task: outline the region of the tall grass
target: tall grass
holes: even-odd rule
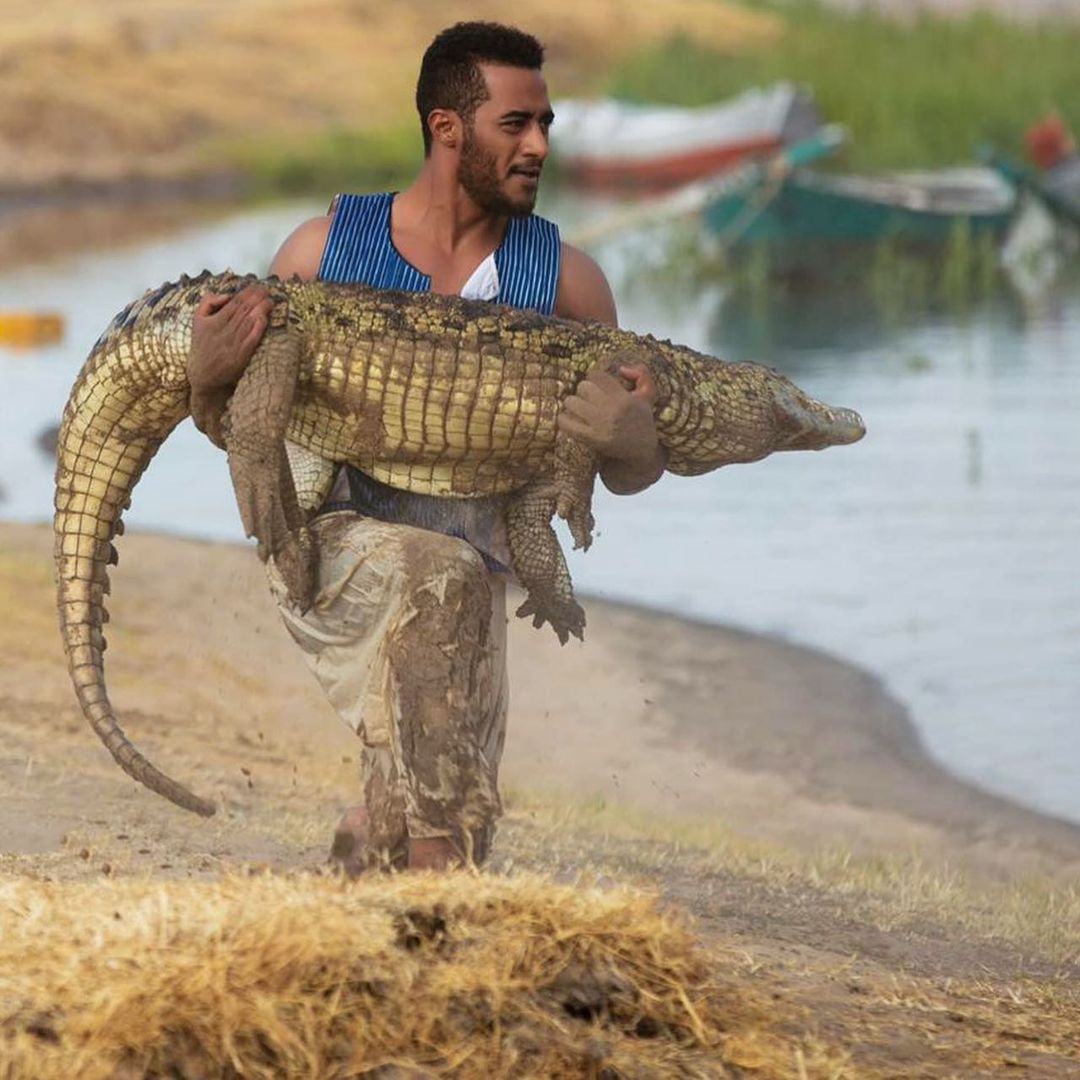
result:
[[[969,159],[974,144],[988,140],[1018,155],[1023,128],[1049,110],[1056,109],[1076,128],[1080,127],[1080,23],[1009,24],[985,12],[952,20],[926,13],[903,25],[870,11],[851,14],[826,9],[812,0],[767,3],[760,0],[753,6],[769,8],[785,17],[786,29],[778,41],[721,53],[679,37],[646,49],[617,65],[606,88],[625,99],[693,105],[707,103],[775,80],[790,80],[810,86],[827,118],[848,124],[854,138],[845,163],[860,170],[946,165]]]

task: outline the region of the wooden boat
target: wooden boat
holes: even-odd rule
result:
[[[980,166],[877,176],[837,175],[799,169],[780,177],[765,176],[752,185],[713,201],[703,213],[708,226],[731,250],[754,245],[789,251],[827,251],[839,245],[866,245],[891,237],[910,247],[930,247],[943,243],[965,222],[973,235],[988,234],[998,238],[1006,233],[1016,206],[1016,190],[994,170]]]
[[[616,234],[675,221],[682,218],[699,216],[707,206],[732,192],[742,191],[779,173],[784,173],[827,157],[839,150],[848,140],[847,128],[837,124],[830,124],[822,127],[807,139],[794,142],[768,155],[727,171],[697,180],[668,192],[633,202],[599,220],[592,220],[573,229],[566,236],[575,245],[588,247]]]
[[[821,126],[822,118],[807,92],[784,82],[766,89],[753,89],[733,99],[700,108],[637,105],[610,99],[595,101],[565,99],[554,102],[555,121],[551,130],[553,160],[570,183],[604,190],[663,191],[721,172],[756,156],[767,154],[785,145],[808,137]]]

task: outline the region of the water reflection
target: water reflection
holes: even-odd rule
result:
[[[732,359],[752,357],[780,367],[818,398],[860,409],[869,432],[860,447],[811,456],[779,458],[693,481],[693,490],[670,481],[632,501],[607,500],[598,513],[609,546],[599,567],[577,558],[574,572],[594,586],[619,595],[625,579],[655,603],[808,642],[860,661],[879,673],[911,708],[930,748],[957,772],[1028,803],[1080,820],[1078,715],[1080,711],[1080,587],[1074,550],[1080,531],[1080,387],[1074,366],[1080,351],[1080,302],[1075,277],[1062,279],[1036,308],[1000,277],[974,266],[970,287],[913,288],[912,280],[944,283],[948,276],[942,264],[904,270],[908,284],[898,303],[873,280],[874,259],[813,278],[777,281],[748,273],[720,282],[661,281],[633,249],[606,251],[607,265],[624,275],[617,290],[625,321]],[[670,563],[680,568],[681,588],[658,585]]]

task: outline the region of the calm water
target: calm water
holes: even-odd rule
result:
[[[644,495],[622,500],[601,492],[596,510],[600,535],[591,552],[570,562],[580,589],[765,632],[830,651],[875,671],[911,710],[930,750],[958,774],[1030,805],[1080,821],[1080,565],[1080,296],[1064,288],[1035,316],[1008,299],[962,318],[934,317],[889,325],[842,290],[823,291],[797,302],[730,295],[716,285],[663,285],[640,271],[653,240],[612,243],[598,253],[616,288],[623,323],[730,358],[761,358],[790,373],[809,393],[862,411],[870,433],[861,445],[814,454],[786,455],[692,479],[667,478]],[[56,419],[86,350],[114,312],[147,287],[205,267],[260,270],[294,223],[322,206],[292,205],[242,216],[135,250],[84,257],[0,278],[0,307],[59,308],[69,319],[65,345],[25,355],[0,350],[0,485],[5,489],[0,515],[19,520],[49,519],[52,465],[34,444],[38,431]],[[216,538],[241,538],[223,457],[185,423],[158,455],[136,493],[128,526]]]

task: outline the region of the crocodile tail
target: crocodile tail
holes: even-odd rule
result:
[[[54,527],[60,625],[72,680],[82,711],[121,768],[133,778],[183,808],[207,817],[215,814],[215,807],[159,771],[131,744],[119,725],[106,692],[103,659],[106,644],[102,626],[108,619],[103,597],[109,592],[108,565],[117,561],[112,539],[122,531],[121,513],[129,506],[132,489],[165,438],[188,413],[188,386],[179,376],[166,383],[148,359],[154,355],[154,348],[139,349],[128,333],[121,349],[116,341],[100,341],[81,372],[66,407],[58,441]]]

